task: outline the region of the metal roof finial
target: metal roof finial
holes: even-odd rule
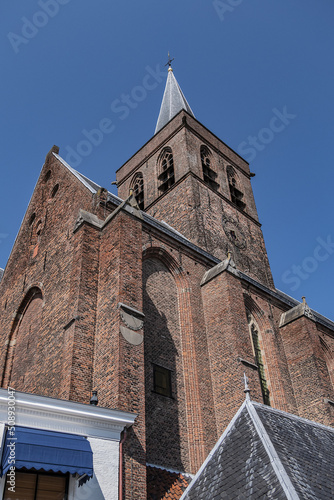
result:
[[[164,65],[167,66],[168,64],[168,71],[171,71],[172,73],[173,70],[171,66],[171,64],[174,59],[173,57],[171,60],[169,50],[168,52],[168,60],[166,64]]]
[[[244,381],[245,387],[244,392],[246,395],[246,400],[250,400],[250,390],[248,384],[249,380],[244,371]]]

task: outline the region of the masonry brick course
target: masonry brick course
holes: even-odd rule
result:
[[[333,407],[327,400],[334,401],[334,323],[304,316],[280,327],[281,316],[296,304],[275,290],[252,192],[248,164],[197,121],[182,111],[120,168],[117,174],[120,196],[126,200],[133,175],[143,173],[145,210],[157,220],[152,220],[137,210],[134,198],[123,205],[103,188],[84,182],[55,155],[57,147],[48,154],[0,284],[0,363],[2,388],[12,384],[19,390],[88,404],[92,390],[98,390],[99,406],[137,413],[136,423],[128,433],[124,446],[123,481],[125,499],[146,500],[146,463],[179,472],[195,473],[244,399],[244,373],[248,376],[252,399],[262,401],[261,387],[247,317],[250,313],[257,326],[262,357],[272,406],[333,426]],[[158,189],[158,157],[165,145],[171,147],[174,155],[175,183],[164,195]],[[172,377],[172,399],[153,392],[153,364],[169,369]],[[199,148],[204,144],[212,151],[212,169],[217,172],[218,192],[204,182]],[[226,170],[230,164],[235,170],[246,205],[243,211],[232,203]],[[121,304],[145,315],[143,327],[133,333],[121,318]],[[205,282],[202,276],[216,265],[221,267]],[[185,237],[158,223],[162,219]]]

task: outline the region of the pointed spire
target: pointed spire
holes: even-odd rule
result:
[[[172,60],[168,52],[168,73],[167,80],[162,102],[158,119],[155,131],[155,134],[162,128],[177,114],[183,109],[193,116],[194,115],[174,75],[171,65]]]

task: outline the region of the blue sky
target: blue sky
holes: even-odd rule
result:
[[[167,52],[174,57],[174,73],[197,119],[248,160],[256,176],[252,181],[257,206],[276,286],[299,300],[304,294],[310,306],[333,320],[334,229],[333,224],[333,165],[332,156],[334,107],[333,102],[334,77],[333,60],[334,32],[333,28],[334,4],[332,0],[220,0],[155,0],[111,2],[107,0],[17,0],[2,2],[0,24],[1,81],[0,158],[1,177],[0,268],[5,266],[47,152],[55,144],[60,147],[60,155],[71,161],[72,166],[109,190],[118,168],[153,135],[165,84]],[[87,150],[81,146],[91,130],[102,126],[103,132]],[[125,108],[119,112],[120,100]]]

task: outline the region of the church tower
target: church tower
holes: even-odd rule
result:
[[[271,288],[274,286],[263,237],[254,200],[251,182],[252,175],[248,163],[205,127],[197,121],[175,77],[171,66],[169,66],[167,81],[154,136],[117,171],[117,181],[119,196],[125,199],[133,188],[140,208],[149,214],[169,224],[185,236],[192,242],[222,260],[230,253],[238,268]]]
[[[166,86],[154,136],[117,171],[117,182],[120,198],[72,168],[60,155],[56,145],[48,153],[0,283],[0,376],[2,389],[13,387],[24,395],[31,395],[87,405],[97,391],[99,409],[108,415],[108,409],[131,417],[131,425],[118,444],[113,460],[119,475],[120,498],[127,500],[180,499],[188,474],[195,474],[243,401],[244,373],[249,380],[253,400],[328,425],[334,424],[334,323],[309,307],[304,299],[302,304],[278,290],[274,286],[251,186],[249,164],[198,121],[179,86],[169,63]],[[110,461],[101,456],[103,467]],[[104,500],[114,499],[108,492]]]

